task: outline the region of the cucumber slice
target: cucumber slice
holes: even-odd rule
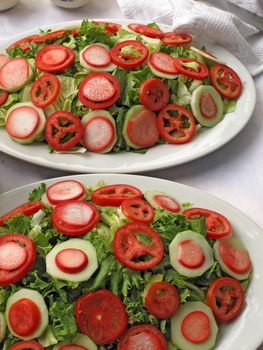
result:
[[[116,124],[115,120],[110,113],[106,110],[95,110],[97,111],[92,111],[82,117],[81,121],[84,126],[88,121],[97,116],[101,116],[107,118],[112,124],[114,129],[114,133],[115,135],[111,144],[106,148],[102,151],[98,152],[99,153],[107,153],[111,151],[117,140]]]
[[[47,254],[46,259],[46,272],[53,277],[63,280],[74,282],[78,282],[87,281],[91,277],[98,267],[98,263],[96,251],[93,245],[89,242],[83,239],[75,238],[62,243],[58,244]],[[61,271],[57,266],[55,262],[56,255],[61,251],[68,248],[78,249],[84,252],[88,257],[88,264],[85,269],[77,273],[72,274]]]
[[[193,91],[191,102],[192,111],[194,116],[200,124],[201,125],[207,127],[212,127],[218,123],[223,119],[223,103],[222,99],[220,95],[214,88],[215,87],[205,85],[201,85]],[[208,118],[203,115],[201,111],[200,105],[200,101],[201,97],[204,94],[209,94],[212,98],[215,104],[216,108],[216,113],[213,118]]]
[[[3,313],[1,311],[0,314],[0,344],[3,339],[4,339],[6,331],[6,321]]]
[[[93,71],[111,72],[116,68],[116,65],[112,63],[104,67],[94,67],[90,65],[84,60],[83,55],[84,52],[87,48],[88,47],[92,45],[99,45],[103,47],[108,51],[109,51],[109,46],[99,43],[95,43],[85,47],[84,49],[79,52],[80,65],[90,72]]]
[[[190,50],[189,49],[187,58],[196,60],[197,61],[204,64],[206,63],[205,58],[197,52],[193,51],[195,50]]]
[[[201,302],[189,302],[180,307],[177,311],[175,315],[171,319],[171,336],[172,342],[182,350],[211,350],[215,344],[218,331],[218,327],[217,325],[211,309],[205,304]],[[182,323],[185,317],[190,313],[195,311],[200,311],[204,313],[208,316],[210,323],[210,334],[208,338],[204,341],[200,343],[194,343],[187,340],[182,333],[181,329]]]
[[[150,63],[149,61],[148,63],[149,67],[154,75],[161,78],[168,79],[174,79],[178,77],[178,75],[174,75],[162,72],[154,68]]]
[[[98,348],[96,344],[86,335],[79,333],[77,333],[75,338],[73,339],[73,343],[80,345],[88,349],[89,350],[97,350]]]
[[[201,56],[216,63],[225,64],[226,64],[225,62],[218,58],[214,56],[209,54],[209,53],[199,49],[193,46],[191,46],[190,49],[192,51],[200,56]],[[201,62],[204,63],[206,62]]]
[[[34,108],[37,112],[40,118],[39,124],[37,128],[34,133],[30,137],[23,139],[16,138],[10,136],[13,140],[21,144],[30,144],[34,142],[35,141],[40,141],[44,133],[44,131],[46,120],[43,110],[37,107],[31,102],[22,102],[16,104],[10,108],[7,112],[6,117],[6,122],[11,112],[18,107],[27,106]]]
[[[136,40],[137,36],[140,36],[140,41],[141,41],[146,45],[150,52],[159,51],[161,47],[163,44],[162,40],[158,38],[151,38],[141,34],[137,33],[129,28],[128,26],[124,25],[123,24],[122,28],[127,31],[133,34],[134,34],[134,38],[129,39],[125,38],[125,40]]]
[[[251,272],[252,268],[251,268],[245,273],[241,274],[233,272],[230,268],[229,269],[223,261],[220,254],[220,246],[221,244],[226,242],[233,246],[234,248],[239,249],[243,251],[248,254],[247,250],[239,239],[235,236],[231,236],[229,237],[218,240],[216,240],[216,242],[213,247],[214,249],[215,258],[218,262],[222,270],[229,275],[234,278],[238,280],[243,280],[248,278]]]
[[[170,262],[171,266],[179,273],[184,276],[192,278],[192,277],[196,277],[200,276],[212,266],[214,262],[213,255],[213,251],[210,245],[202,235],[190,230],[189,230],[178,233],[170,244],[169,246]],[[205,258],[201,266],[196,268],[189,268],[182,265],[178,260],[178,252],[179,244],[184,241],[190,241],[194,241],[194,242],[199,245],[203,253]]]
[[[6,314],[7,324],[10,331],[12,333],[18,338],[25,340],[30,340],[39,337],[44,332],[48,325],[48,310],[43,297],[38,291],[24,288],[25,289],[21,289],[17,292],[10,296],[7,302],[6,310]],[[9,323],[9,316],[8,318],[10,308],[13,304],[22,298],[26,298],[31,300],[38,306],[40,313],[40,322],[38,327],[30,336],[26,336],[24,337],[20,336],[14,332],[13,331]]]
[[[169,194],[166,193],[161,191],[155,190],[148,190],[143,194],[146,200],[150,203],[153,208],[157,209],[159,208],[163,209],[167,210],[166,209],[160,206],[154,199],[155,196],[157,195],[161,195],[170,197],[173,200],[177,202],[178,202],[174,197]]]

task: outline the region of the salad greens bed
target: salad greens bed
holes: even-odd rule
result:
[[[177,233],[190,229],[202,235],[206,234],[205,218],[201,217],[192,220],[188,220],[180,214],[174,214],[160,208],[156,210],[153,223],[151,225],[159,234],[163,242],[165,254],[161,263],[151,269],[143,271],[130,270],[117,261],[113,253],[112,241],[117,228],[127,222],[120,214],[117,207],[104,207],[97,206],[101,214],[101,221],[91,231],[84,235],[83,239],[92,243],[96,249],[99,267],[95,274],[86,282],[77,283],[64,281],[53,278],[45,272],[45,257],[55,245],[71,238],[60,233],[52,226],[50,218],[51,210],[46,208],[31,216],[17,215],[6,221],[6,226],[0,228],[0,234],[18,232],[28,236],[35,242],[37,249],[37,258],[33,269],[19,282],[0,288],[0,312],[5,312],[7,299],[21,288],[28,288],[36,290],[44,297],[49,311],[49,327],[38,340],[46,349],[51,349],[54,344],[62,342],[70,342],[78,331],[74,313],[74,307],[76,299],[85,292],[105,288],[111,291],[120,297],[124,304],[129,317],[129,325],[134,325],[144,323],[157,326],[169,341],[170,337],[170,323],[168,319],[159,320],[147,312],[143,300],[143,294],[146,287],[149,283],[162,280],[170,282],[177,287],[180,294],[180,303],[184,304],[190,301],[199,301],[206,302],[205,293],[213,279],[225,275],[216,260],[211,268],[198,278],[187,278],[181,275],[172,268],[169,262],[168,246],[175,237]],[[33,190],[28,197],[29,201],[40,200],[45,191],[46,186],[43,182],[39,187]],[[19,340],[8,329],[2,345],[2,350],[7,350],[9,346]],[[91,200],[90,194],[96,188],[104,186],[104,182],[99,182],[96,186],[87,188],[87,201]],[[115,350],[117,345],[113,343],[108,345],[98,346],[98,350]],[[242,281],[242,286],[247,290],[250,278]],[[190,208],[191,203],[185,203],[181,205],[185,208]],[[212,247],[215,240],[209,239],[209,243]],[[101,38],[107,39],[101,33]],[[89,27],[84,27],[87,32]]]

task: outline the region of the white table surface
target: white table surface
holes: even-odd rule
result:
[[[237,207],[263,228],[263,114],[263,74],[255,78],[257,93],[257,104],[252,118],[243,131],[233,140],[222,148],[211,154],[193,162],[169,169],[146,173],[144,175],[163,178],[186,184],[208,192],[228,202]],[[20,4],[8,11],[0,13],[0,38],[5,38],[30,29],[69,20],[81,19],[85,17],[94,18],[124,18],[115,0],[92,0],[85,6],[79,9],[71,10],[62,9],[53,5],[49,0],[21,0]],[[0,194],[16,187],[40,180],[65,175],[66,173],[59,171],[47,169],[29,164],[0,153]],[[263,346],[259,349],[263,350]]]

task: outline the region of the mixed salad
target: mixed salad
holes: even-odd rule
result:
[[[139,188],[126,184],[107,185],[101,182],[94,186],[87,186],[76,180],[63,180],[48,186],[43,183],[29,194],[28,201],[0,217],[0,338],[3,350],[139,350],[209,350],[215,347],[219,324],[227,322],[237,317],[243,308],[245,295],[252,273],[252,265],[248,252],[233,231],[231,224],[225,216],[209,209],[192,207],[190,203],[180,203],[171,195],[158,190],[149,190],[143,193]]]
[[[0,53],[0,123],[13,140],[22,144],[30,144],[34,142],[46,142],[50,152],[78,152],[87,151],[101,153],[127,151],[145,152],[151,146],[164,143],[179,144],[189,142],[201,128],[212,127],[221,121],[225,114],[235,109],[236,101],[242,92],[242,83],[236,72],[203,48],[199,49],[195,47],[191,36],[185,33],[163,32],[155,23],[122,25],[118,24],[83,20],[79,28],[68,28],[44,32],[21,39],[7,47],[7,55]]]

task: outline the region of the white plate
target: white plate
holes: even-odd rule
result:
[[[254,110],[256,96],[254,83],[252,78],[247,70],[238,59],[233,56],[230,52],[220,46],[203,43],[212,53],[221,58],[238,73],[243,83],[243,92],[238,101],[237,107],[235,112],[225,116],[224,120],[211,129],[202,128],[201,132],[196,135],[189,143],[181,145],[160,145],[150,148],[146,154],[138,154],[130,152],[103,154],[90,153],[80,154],[52,154],[48,153],[46,144],[21,145],[11,140],[3,128],[0,131],[0,151],[28,162],[47,167],[61,170],[81,173],[94,172],[132,173],[160,169],[185,163],[201,157],[212,152],[221,147],[238,134],[245,126],[249,120]],[[5,47],[21,37],[39,32],[35,29],[19,35],[0,47],[0,51],[4,52]],[[65,22],[52,26],[52,28],[66,27],[79,24],[81,22],[77,21],[75,22]],[[127,24],[131,21],[123,20],[110,20],[123,24]],[[169,30],[169,26],[161,25],[164,30]]]
[[[136,186],[142,190],[157,189],[168,193],[175,196],[181,202],[188,201],[192,202],[194,206],[208,208],[219,212],[227,216],[233,227],[234,232],[242,241],[249,251],[253,266],[253,278],[246,297],[246,305],[242,313],[237,319],[220,329],[216,350],[254,350],[260,345],[263,340],[262,326],[263,320],[263,305],[262,301],[263,291],[263,257],[262,253],[263,241],[263,233],[261,229],[245,215],[236,208],[217,198],[212,196],[205,192],[180,184],[165,180],[155,178],[131,175],[97,174],[92,175],[81,175],[64,177],[52,179],[45,181],[48,185],[62,179],[73,179],[81,181],[86,184],[91,185],[96,183],[100,180],[105,180],[107,184],[122,183],[127,183]],[[0,213],[4,213],[27,200],[28,193],[35,188],[41,183],[37,182],[19,188],[0,195]]]

